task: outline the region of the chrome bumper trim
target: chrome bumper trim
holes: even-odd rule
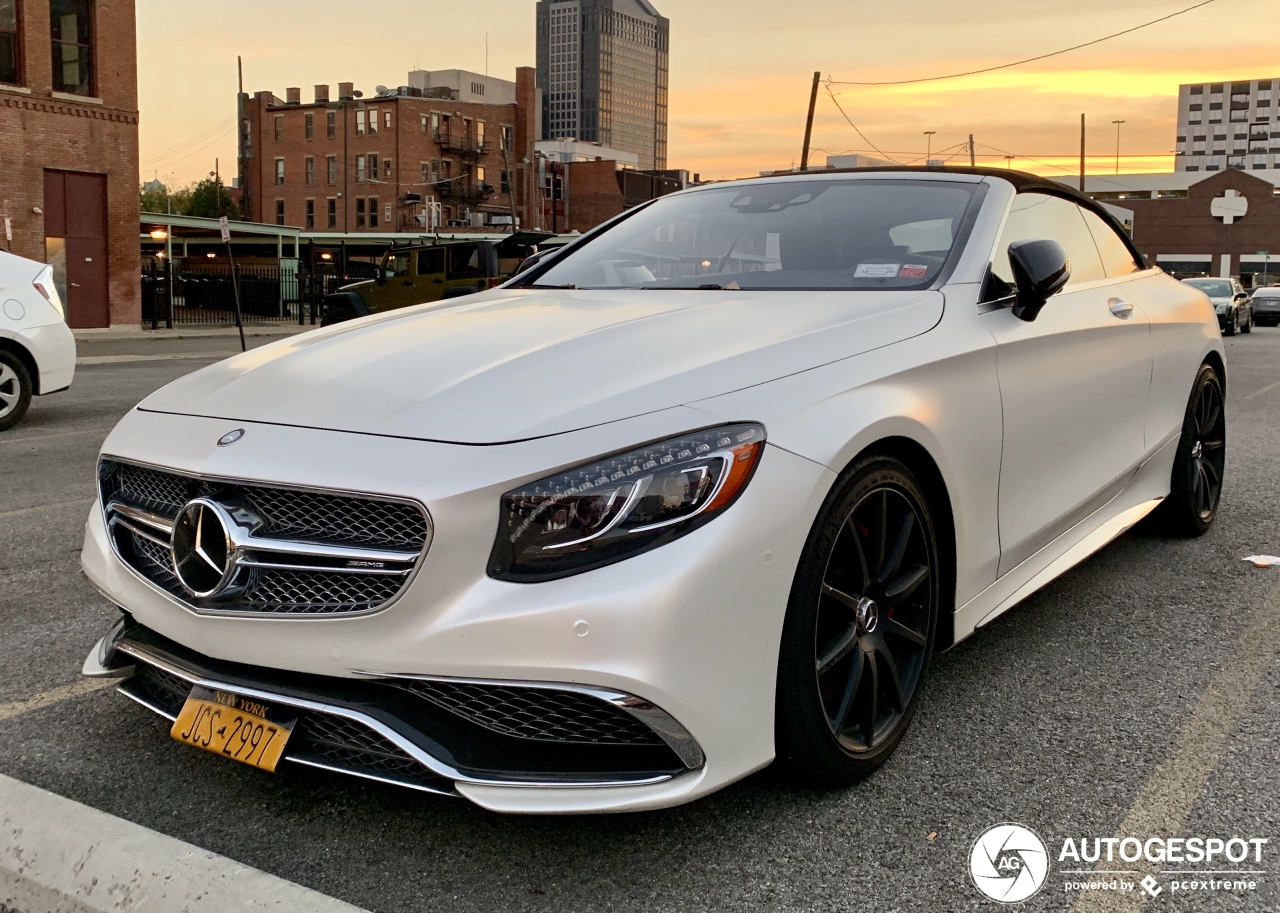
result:
[[[591,780],[477,777],[464,773],[437,759],[391,728],[359,711],[311,700],[229,683],[202,674],[128,639],[115,641],[115,650],[193,684],[258,700],[342,718],[365,727],[386,739],[433,774],[443,779],[480,786],[541,789],[562,788],[580,789],[648,786],[672,780],[672,775],[664,774],[636,779],[603,779]]]

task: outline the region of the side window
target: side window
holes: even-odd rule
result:
[[[481,248],[477,245],[457,245],[449,248],[449,279],[485,278],[485,271],[481,253]]]
[[[438,247],[420,251],[418,257],[418,275],[436,275],[444,273],[444,251]]]
[[[1057,241],[1065,248],[1071,267],[1071,278],[1068,286],[1106,278],[1106,273],[1092,236],[1082,216],[1082,211],[1075,203],[1063,198],[1041,193],[1029,192],[1015,197],[992,264],[992,272],[1007,284],[1013,286],[1013,277],[1008,258],[1008,246],[1015,241],[1030,239],[1048,239]]]
[[[1083,216],[1096,244],[1107,276],[1116,278],[1141,270],[1128,247],[1111,226],[1095,213],[1082,209]]]

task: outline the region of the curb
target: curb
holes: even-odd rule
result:
[[[0,910],[12,913],[220,913],[233,909],[269,913],[364,913],[351,905],[22,782],[0,775]]]
[[[170,329],[161,328],[154,330],[131,326],[105,328],[83,328],[71,330],[77,342],[95,342],[121,340],[161,340],[233,337],[238,339],[238,330],[235,326],[206,328],[190,327]],[[286,337],[319,328],[318,326],[291,324],[287,326],[245,326],[245,338],[262,337]]]

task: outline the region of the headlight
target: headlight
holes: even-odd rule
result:
[[[763,452],[766,431],[758,424],[738,424],[693,433],[601,459],[508,492],[502,499],[500,527],[490,561],[490,576],[502,580],[534,582],[563,577],[610,564],[670,542],[714,518],[732,504],[747,485]]]

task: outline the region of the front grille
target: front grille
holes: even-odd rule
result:
[[[404,589],[416,562],[426,548],[430,533],[429,521],[420,506],[407,502],[200,478],[104,459],[99,472],[102,501],[119,557],[157,587],[201,611],[272,616],[338,616],[373,611],[386,605]],[[113,505],[139,509],[170,526],[192,498],[207,498],[253,519],[252,552],[266,555],[262,563],[286,565],[282,567],[258,567],[247,561],[225,595],[201,600],[188,591],[176,574],[165,531],[126,522],[114,522]],[[335,548],[355,549],[360,560],[350,561],[324,553]],[[297,546],[315,545],[315,554],[297,554]],[[271,550],[287,547],[293,551],[278,554]]]
[[[611,745],[662,745],[660,737],[632,715],[608,702],[573,692],[499,685],[414,680],[404,682],[400,686],[490,730],[518,738],[551,742]]]
[[[308,761],[332,768],[412,785],[433,785],[438,779],[399,747],[366,726],[337,716],[306,712],[300,720],[288,747],[287,758]]]

